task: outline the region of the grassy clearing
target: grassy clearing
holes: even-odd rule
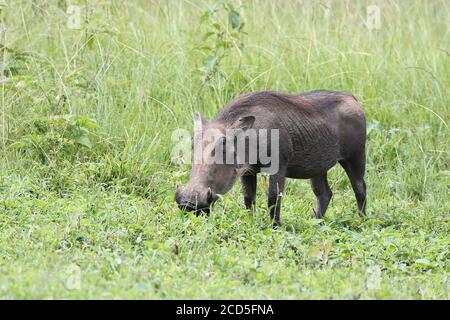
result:
[[[243,25],[241,32],[230,33],[229,7],[207,18],[204,13],[214,2],[170,1],[91,2],[79,1],[81,24],[79,30],[67,27],[67,1],[9,1],[1,7],[2,35],[0,177],[0,298],[380,298],[449,299],[449,140],[450,92],[449,1],[377,1],[301,2],[247,1],[233,3]],[[266,213],[265,178],[259,179],[257,213],[244,211],[238,185],[216,207],[209,218],[181,214],[174,203],[174,188],[188,179],[188,167],[171,164],[172,131],[177,128],[192,129],[192,114],[197,109],[210,118],[229,100],[240,93],[266,89],[296,92],[320,88],[350,91],[365,105],[368,121],[368,217],[359,218],[348,180],[340,166],[331,170],[329,179],[334,195],[324,221],[311,219],[314,198],[307,181],[289,181],[282,209],[283,228],[273,231]],[[368,4],[377,4],[381,11],[381,29],[369,31],[364,25]],[[224,32],[223,36],[203,36],[213,30]],[[224,51],[220,42],[231,45]],[[326,15],[324,5],[331,9]]]

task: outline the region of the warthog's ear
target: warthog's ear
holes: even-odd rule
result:
[[[246,116],[242,117],[237,121],[235,126],[237,129],[241,129],[245,131],[251,128],[253,125],[255,121],[255,117],[250,115],[251,116]]]
[[[195,112],[194,115],[194,131],[196,132],[200,132],[204,126],[207,122],[199,112]]]

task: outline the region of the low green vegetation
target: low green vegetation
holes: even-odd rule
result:
[[[448,1],[237,1],[18,1],[0,3],[1,108],[0,126],[0,298],[106,298],[145,299],[149,298],[368,299],[449,299],[450,246],[449,157],[450,58],[449,36],[450,6]],[[368,123],[367,174],[368,196],[367,217],[359,217],[350,184],[342,168],[337,166],[328,173],[334,196],[324,220],[312,219],[315,198],[307,181],[289,180],[282,208],[282,228],[272,229],[267,212],[267,177],[259,177],[257,212],[245,211],[239,185],[221,199],[209,217],[180,213],[174,201],[175,185],[187,182],[190,167],[171,162],[172,132],[178,128],[192,129],[193,112],[198,110],[211,119],[233,96],[259,90],[299,92],[322,88],[352,92],[365,107]],[[376,5],[380,12],[380,28],[371,28],[367,23],[367,5]]]

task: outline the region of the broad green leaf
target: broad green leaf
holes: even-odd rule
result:
[[[324,256],[325,255],[327,255],[331,250],[332,246],[332,242],[328,240],[326,240],[323,245]]]
[[[203,41],[207,40],[209,37],[215,34],[215,33],[211,31],[206,33],[205,33],[202,38]]]
[[[425,266],[429,266],[431,263],[428,259],[422,258],[418,259],[414,262],[417,264],[423,265]]]
[[[210,13],[209,11],[205,11],[200,18],[200,22],[202,23],[206,22],[209,18],[210,17]]]
[[[211,71],[213,69],[216,62],[216,57],[213,55],[209,55],[205,60],[204,64],[207,70]]]
[[[74,139],[76,143],[77,143],[86,147],[90,149],[92,146],[91,142],[88,136],[86,135],[80,135]]]
[[[231,23],[233,29],[238,29],[240,26],[240,16],[238,12],[234,10],[231,10],[229,13],[229,19]]]

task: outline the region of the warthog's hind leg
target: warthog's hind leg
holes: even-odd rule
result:
[[[357,154],[351,158],[344,160],[338,161],[342,166],[346,172],[350,180],[357,202],[359,213],[359,215],[365,215],[366,201],[366,185],[364,180],[365,168],[365,155],[364,151],[357,153]]]

